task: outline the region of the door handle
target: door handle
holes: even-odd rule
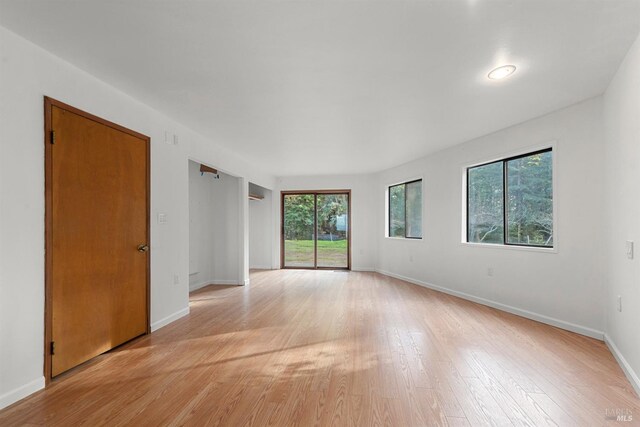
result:
[[[147,252],[149,249],[148,245],[144,244],[140,244],[139,246],[138,244],[137,250],[142,253]]]

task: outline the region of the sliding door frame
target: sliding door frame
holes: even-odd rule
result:
[[[335,190],[303,190],[281,191],[281,207],[280,248],[280,259],[281,269],[296,269],[319,270],[351,270],[351,189],[337,189]],[[317,195],[347,195],[348,222],[347,223],[347,267],[319,267],[317,259]],[[285,196],[289,195],[314,195],[314,229],[313,233],[314,247],[314,266],[308,267],[285,266],[285,249],[284,226],[284,206]]]

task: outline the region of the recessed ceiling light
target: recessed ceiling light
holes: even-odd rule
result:
[[[516,68],[514,65],[506,65],[493,69],[493,70],[489,72],[488,77],[489,79],[496,80],[504,79],[515,72]]]

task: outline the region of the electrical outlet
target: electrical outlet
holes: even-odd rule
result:
[[[167,218],[165,213],[158,213],[158,223],[161,224],[165,224],[167,222]]]
[[[621,297],[619,294],[617,297],[617,310],[618,312],[622,312],[622,302]]]
[[[178,285],[180,284],[180,280],[179,275],[175,274],[177,275],[174,275],[174,285]]]
[[[494,269],[491,267],[490,266],[487,270],[487,276],[492,277],[494,276]]]
[[[634,255],[634,242],[632,241],[626,241],[626,254],[628,259],[633,259]]]

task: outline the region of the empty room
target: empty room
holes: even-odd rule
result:
[[[640,425],[640,247],[640,88],[640,0],[122,0],[0,0],[0,426],[97,426],[331,426],[567,426]]]

